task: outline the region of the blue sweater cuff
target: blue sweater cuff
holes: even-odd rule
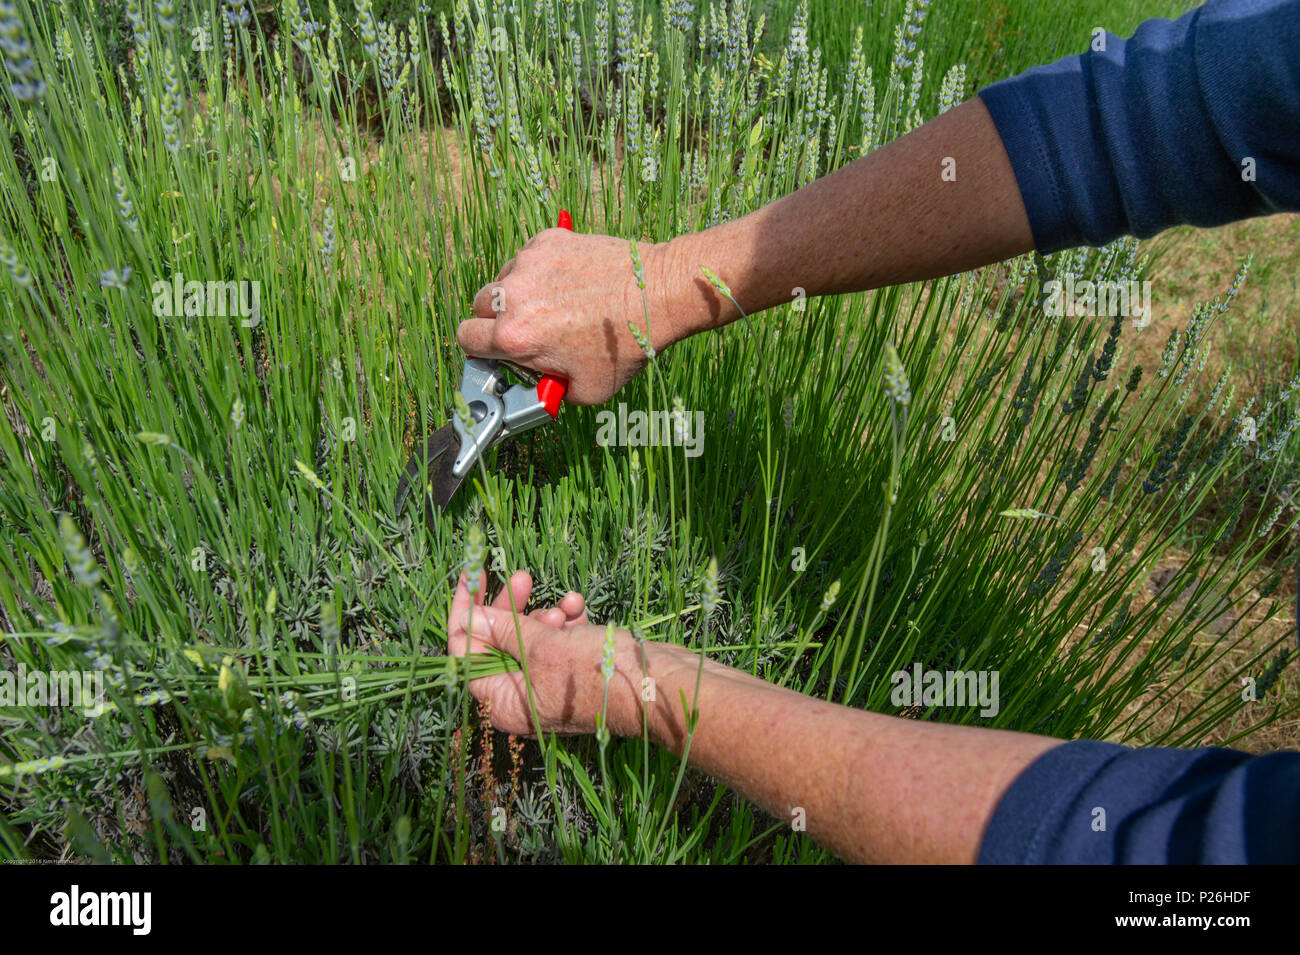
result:
[[[993,864],[1091,863],[1188,864],[1300,863],[1300,752],[1281,752],[1259,757],[1227,749],[1132,748],[1094,741],[1078,741],[1063,744],[1043,754],[1020,775],[1002,798],[984,834],[978,861]]]
[[[979,91],[1009,154],[1038,248],[1044,254],[1079,245],[1102,245],[1128,233],[1144,238],[1177,224],[1209,226],[1284,210],[1300,210],[1300,58],[1300,4],[1290,0],[1214,0],[1174,21],[1152,19],[1140,25],[1130,40],[1104,33],[1089,52],[1032,69]]]

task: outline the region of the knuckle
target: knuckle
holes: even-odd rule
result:
[[[513,261],[514,265],[510,274],[507,278],[520,272],[526,271],[530,265],[534,262],[537,256],[538,250],[535,246],[525,246],[519,250]]]

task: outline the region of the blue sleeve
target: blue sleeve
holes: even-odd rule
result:
[[[1082,245],[1100,246],[1129,233],[1142,239],[1177,224],[1208,226],[1283,211],[1300,211],[1300,0],[1212,0],[1174,21],[1155,19],[1143,22],[1129,40],[1099,33],[1087,52],[1032,69],[979,91],[1011,159],[1038,250],[1045,253]]]
[[[1092,863],[1181,864],[1300,864],[1300,751],[1255,756],[1227,749],[1135,749],[1098,741],[1067,742],[1043,754],[1018,777],[999,803],[983,837],[979,862],[1002,864]]]

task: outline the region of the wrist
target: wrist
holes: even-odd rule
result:
[[[648,641],[638,645],[630,634],[624,633],[616,664],[620,692],[616,700],[612,682],[609,718],[610,731],[624,737],[639,737],[647,727],[651,741],[669,747],[685,729],[676,725],[683,722],[678,691],[685,688],[689,700],[692,696],[699,659],[694,653],[679,645]],[[689,675],[691,686],[685,687],[683,680]]]
[[[711,264],[700,259],[699,241],[705,232],[682,236],[654,245],[646,271],[646,294],[652,317],[652,341],[657,351],[700,332],[717,328],[737,317],[735,306],[711,285],[700,270],[700,264]],[[713,264],[714,271],[721,271],[721,264]]]

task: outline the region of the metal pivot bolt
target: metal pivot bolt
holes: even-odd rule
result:
[[[469,358],[465,364],[460,390],[469,408],[473,424],[468,430],[458,415],[453,418],[453,425],[460,442],[460,449],[452,470],[456,478],[463,479],[476,461],[485,451],[507,438],[551,420],[551,416],[535,387],[509,384],[504,374],[505,364],[493,359]]]

